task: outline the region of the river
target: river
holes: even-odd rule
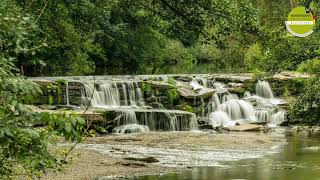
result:
[[[174,172],[166,174],[153,176],[135,177],[128,178],[126,179],[145,180],[182,180],[186,179],[203,180],[224,180],[229,179],[258,180],[291,180],[295,179],[300,180],[315,180],[320,179],[320,136],[312,135],[314,136],[303,135],[286,135],[287,142],[288,143],[280,147],[280,151],[277,153],[269,154],[261,158],[247,159],[222,163],[222,166],[216,167],[197,167],[190,170],[179,172]]]

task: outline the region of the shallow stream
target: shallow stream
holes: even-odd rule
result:
[[[241,180],[239,179],[248,180],[315,180],[320,179],[320,136],[294,135],[287,135],[286,138],[288,143],[279,148],[281,152],[269,154],[260,158],[245,159],[236,161],[230,161],[222,163],[222,166],[214,167],[197,167],[190,170],[179,172],[175,172],[162,175],[153,176],[135,177],[129,178],[127,179],[144,180],[180,180],[184,179],[205,180]]]

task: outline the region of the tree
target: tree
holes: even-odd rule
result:
[[[54,135],[63,135],[67,140],[80,141],[85,121],[73,115],[57,114],[58,115],[40,114],[32,112],[28,107],[23,104],[26,98],[31,98],[41,92],[40,88],[36,85],[19,75],[19,70],[13,64],[21,57],[26,57],[30,54],[36,53],[43,45],[38,46],[32,43],[32,35],[34,24],[32,17],[22,13],[22,10],[13,2],[9,0],[3,0],[0,6],[0,12],[6,15],[0,17],[0,111],[0,179],[11,179],[16,175],[23,175],[32,177],[39,174],[49,168],[53,168],[62,163],[56,159],[54,155],[48,151],[48,146],[52,141],[49,139]],[[33,126],[39,123],[46,125],[48,129],[38,129]]]

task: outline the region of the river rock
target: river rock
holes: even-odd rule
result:
[[[253,75],[248,73],[245,73],[241,74],[215,74],[214,76],[216,81],[229,82],[243,83],[247,81],[249,81],[253,79],[252,76]]]
[[[234,131],[260,131],[262,126],[261,125],[251,124],[241,124],[243,125],[238,125],[231,127],[226,128],[227,130]]]
[[[197,91],[194,91],[184,87],[179,87],[178,90],[179,94],[183,97],[189,99],[199,99],[201,98],[206,99],[212,96],[215,92],[215,90],[214,89],[206,88],[201,89]]]
[[[213,126],[210,124],[202,124],[204,125],[199,125],[199,129],[201,130],[208,129],[213,130]]]
[[[48,86],[46,85],[57,83],[55,81],[44,79],[34,79],[32,80],[35,84],[36,83],[41,86]]]
[[[192,81],[192,77],[184,76],[180,76],[176,77],[176,79],[177,81],[188,82]]]
[[[144,157],[140,158],[136,157],[125,157],[124,159],[126,160],[139,161],[147,163],[155,163],[160,161],[154,157],[150,156],[151,157]]]
[[[285,71],[280,73],[279,73],[273,76],[275,77],[272,78],[276,79],[283,80],[288,80],[296,78],[308,78],[309,76],[305,74],[298,73],[296,72]]]

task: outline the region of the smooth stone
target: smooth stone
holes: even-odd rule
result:
[[[224,128],[231,131],[260,131],[262,126],[261,125],[251,124],[244,124],[240,125],[237,125],[232,127]]]

